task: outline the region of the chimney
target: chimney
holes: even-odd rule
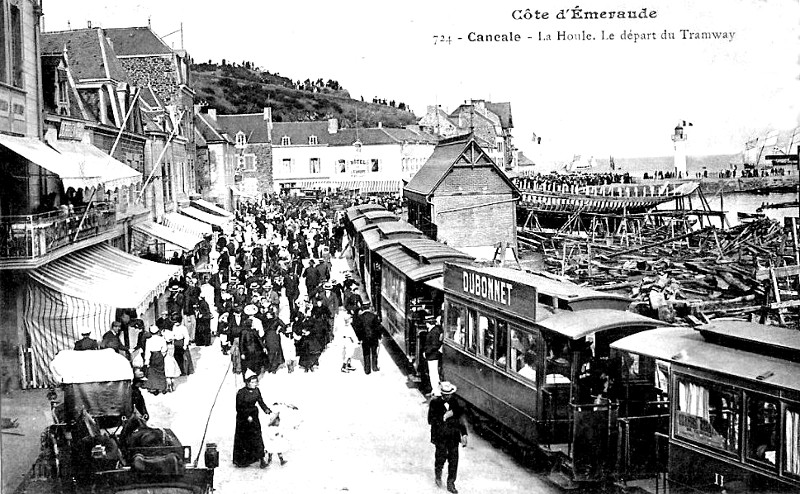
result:
[[[264,112],[263,119],[267,122],[268,140],[270,143],[272,139],[271,135],[273,127],[272,115],[271,111],[271,107],[264,107]]]
[[[215,108],[210,108],[207,110],[207,114],[212,120],[216,120],[217,117],[216,110]]]
[[[382,122],[379,121],[377,125],[377,128],[380,129],[382,128]]]
[[[328,133],[331,134],[336,134],[338,131],[338,119],[334,118],[330,118],[332,119],[328,119]]]

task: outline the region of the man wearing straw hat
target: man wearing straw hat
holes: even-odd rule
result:
[[[431,427],[431,441],[435,448],[435,482],[438,487],[442,487],[442,472],[446,461],[448,465],[447,491],[454,494],[458,492],[455,486],[459,457],[459,443],[466,448],[467,442],[467,429],[462,406],[454,397],[456,386],[444,380],[440,385],[440,395],[433,398],[429,407],[428,422]]]

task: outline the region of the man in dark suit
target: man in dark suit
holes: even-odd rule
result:
[[[305,270],[303,274],[305,278],[305,283],[307,290],[307,296],[309,301],[313,301],[317,291],[320,281],[320,277],[319,272],[316,267],[313,259],[309,261],[309,266]]]
[[[378,350],[379,344],[382,334],[382,326],[376,314],[370,309],[370,305],[365,303],[361,312],[353,317],[353,329],[362,345],[362,349],[365,373],[369,374],[373,371],[379,371],[378,362]]]
[[[451,493],[457,494],[458,492],[455,486],[459,456],[459,443],[466,448],[467,442],[467,430],[463,410],[458,401],[453,398],[457,387],[443,380],[440,387],[441,396],[434,397],[429,405],[428,422],[431,428],[431,442],[435,447],[435,482],[438,487],[442,487],[442,474],[444,463],[448,463],[447,491]]]
[[[100,346],[101,349],[110,348],[119,354],[128,358],[128,352],[120,339],[121,326],[121,322],[115,321],[111,324],[111,329],[104,334],[101,341]]]
[[[88,328],[83,328],[81,331],[82,338],[76,341],[74,345],[74,350],[78,351],[89,350],[95,350],[99,349],[97,341],[91,338],[91,330]]]

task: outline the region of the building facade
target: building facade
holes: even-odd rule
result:
[[[466,101],[448,114],[439,106],[428,106],[426,114],[419,120],[418,125],[425,131],[446,138],[453,137],[459,135],[472,134],[491,159],[500,166],[503,171],[513,170],[517,167],[515,149],[513,145],[511,131],[513,127],[513,122],[510,103],[506,102],[496,103],[480,99]]]
[[[197,188],[203,199],[222,206],[231,211],[235,189],[235,174],[238,158],[234,139],[229,136],[217,121],[216,109],[208,109],[207,113],[200,113],[200,107],[195,107],[196,148],[197,176]]]
[[[385,128],[381,125],[375,128],[340,129],[336,119],[331,119],[326,122],[274,122],[272,131],[273,177],[276,191],[290,187],[336,188],[378,193],[400,193],[403,183],[412,177],[432,153],[437,140],[435,136],[414,128]]]
[[[217,115],[217,122],[228,137],[233,139],[236,157],[236,162],[234,176],[235,190],[243,196],[254,198],[273,192],[273,171],[271,131],[272,127],[271,108],[264,108],[263,113],[227,115]]]

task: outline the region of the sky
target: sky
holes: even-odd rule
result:
[[[336,80],[355,97],[371,101],[373,97],[406,102],[420,118],[430,104],[452,110],[469,98],[512,103],[514,144],[537,162],[570,161],[575,154],[600,158],[672,155],[671,135],[675,125],[684,120],[693,124],[688,130],[687,152],[692,155],[741,153],[746,141],[774,129],[787,131],[800,125],[800,0],[543,0],[528,2],[454,0],[386,2],[354,0],[255,1],[157,0],[43,0],[45,31],[85,28],[90,20],[95,27],[150,26],[173,48],[181,48],[180,28],[183,24],[183,46],[196,61],[250,61],[266,70],[297,80],[322,78]],[[654,19],[556,19],[560,10],[578,7],[591,11],[655,11]],[[468,42],[469,33],[489,35],[516,33],[522,38],[517,42]],[[527,6],[550,14],[548,19],[513,20],[514,10]],[[733,32],[733,38],[684,40],[681,32]],[[579,36],[592,35],[595,40],[538,40],[540,33],[556,38],[559,31]],[[655,39],[624,40],[622,35],[655,33]],[[675,34],[675,40],[661,40],[663,32]]]

